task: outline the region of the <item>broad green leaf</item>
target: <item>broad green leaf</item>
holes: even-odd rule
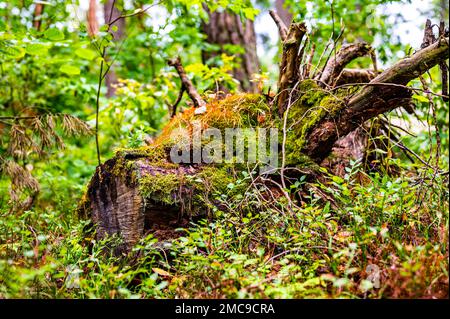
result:
[[[201,63],[194,63],[189,65],[188,64],[185,68],[185,71],[188,73],[200,74],[200,73],[208,71],[209,67]]]
[[[0,32],[0,40],[10,40],[15,38],[13,34],[4,32]]]
[[[245,8],[244,10],[243,8],[243,13],[246,19],[253,20],[254,20],[255,16],[259,13],[259,10],[254,8]]]
[[[46,38],[52,41],[60,41],[64,40],[65,37],[63,32],[60,30],[56,28],[48,28],[44,33],[45,38]]]
[[[0,48],[0,56],[6,58],[18,59],[23,57],[25,54],[25,49],[24,49],[20,47],[16,47],[10,46],[9,45],[2,48]]]
[[[75,53],[76,55],[84,59],[89,60],[94,60],[97,55],[95,51],[88,49],[84,48],[80,48],[75,51]]]
[[[78,67],[66,64],[64,64],[58,69],[62,72],[67,74],[68,75],[79,75],[80,73],[80,69]]]
[[[31,55],[43,55],[47,54],[48,50],[48,46],[38,43],[33,43],[35,44],[31,44],[26,47],[26,53],[30,54]]]

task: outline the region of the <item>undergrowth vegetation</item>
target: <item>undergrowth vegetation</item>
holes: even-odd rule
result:
[[[252,298],[317,298],[448,297],[448,198],[447,177],[428,174],[421,177],[412,174],[390,177],[376,173],[370,175],[361,171],[360,163],[352,163],[343,178],[327,174],[323,181],[307,183],[303,177],[291,186],[290,193],[294,194],[307,184],[309,193],[302,192],[302,206],[287,210],[288,202],[282,199],[274,203],[261,201],[258,187],[248,189],[245,193],[235,191],[241,183],[252,179],[255,172],[239,172],[240,178],[225,191],[214,195],[227,209],[213,208],[213,218],[205,218],[178,230],[180,237],[174,241],[159,241],[149,233],[128,255],[116,256],[112,253],[115,245],[120,244],[118,238],[110,237],[100,241],[94,239],[88,221],[75,218],[70,212],[54,209],[28,211],[17,217],[3,212],[0,221],[1,246],[0,271],[0,295],[7,298],[22,297],[45,298]],[[75,203],[64,203],[65,207],[75,208]],[[333,200],[323,202],[324,194]]]

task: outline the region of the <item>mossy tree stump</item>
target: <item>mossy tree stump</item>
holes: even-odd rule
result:
[[[102,237],[108,234],[119,234],[124,240],[123,250],[127,250],[148,232],[153,232],[159,238],[173,238],[176,226],[194,216],[203,216],[219,205],[212,195],[226,190],[227,185],[236,179],[235,173],[247,167],[245,163],[173,163],[170,158],[171,148],[192,133],[194,123],[204,129],[213,127],[222,131],[227,128],[279,128],[280,162],[283,167],[308,168],[314,170],[330,153],[337,140],[351,133],[367,120],[399,107],[411,105],[412,90],[406,86],[411,80],[418,77],[434,66],[449,58],[448,37],[441,37],[435,42],[397,63],[376,76],[372,71],[352,71],[344,68],[350,61],[371,51],[367,45],[359,44],[342,48],[320,74],[310,75],[309,70],[299,68],[304,53],[294,54],[302,50],[301,41],[306,31],[306,26],[293,23],[285,40],[280,78],[283,91],[275,100],[264,94],[237,94],[205,101],[206,109],[199,114],[193,106],[172,118],[152,145],[138,149],[117,151],[115,157],[98,166],[90,183],[80,210],[97,225],[97,236]],[[364,79],[369,83],[342,84],[342,75],[347,83],[353,83]],[[280,174],[271,174],[278,179]],[[176,132],[183,128],[181,135]],[[354,73],[356,81],[351,81]],[[369,74],[366,78],[360,74]]]

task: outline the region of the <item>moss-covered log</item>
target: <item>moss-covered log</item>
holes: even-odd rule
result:
[[[206,215],[217,205],[212,194],[225,192],[228,184],[235,180],[237,172],[248,169],[246,163],[175,163],[171,160],[170,153],[174,146],[184,143],[189,151],[194,151],[195,147],[201,147],[210,140],[203,140],[196,146],[189,142],[193,137],[196,125],[202,130],[214,127],[222,132],[227,128],[278,128],[280,149],[280,163],[287,167],[304,168],[308,166],[313,168],[328,156],[335,142],[369,119],[410,102],[411,90],[403,86],[412,80],[449,57],[448,38],[440,38],[437,42],[406,58],[380,74],[366,86],[360,87],[350,86],[323,88],[316,80],[310,79],[292,82],[285,78],[280,82],[286,84],[282,109],[285,110],[281,118],[269,97],[257,94],[242,94],[230,95],[221,100],[213,98],[206,102],[206,112],[196,115],[195,108],[190,108],[172,118],[154,144],[138,149],[117,151],[115,157],[98,167],[89,185],[81,211],[90,216],[97,227],[97,235],[101,237],[107,234],[119,234],[124,240],[124,249],[128,249],[147,232],[151,231],[161,238],[169,238],[175,235],[174,229],[187,218],[198,215]],[[339,76],[346,63],[339,63]],[[285,72],[295,72],[291,67]],[[326,83],[336,83],[332,78]],[[296,54],[290,52],[290,60]]]

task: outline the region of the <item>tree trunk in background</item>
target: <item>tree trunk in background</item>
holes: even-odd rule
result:
[[[292,21],[293,17],[292,15],[285,6],[285,1],[283,0],[276,0],[275,4],[275,8],[278,15],[286,26],[289,26]]]
[[[112,21],[118,17],[122,14],[116,7],[113,7],[114,0],[107,0],[104,5],[104,17],[105,23]],[[105,78],[105,82],[107,87],[107,92],[106,96],[109,97],[115,95],[115,88],[111,85],[117,83],[117,77],[114,71],[114,67],[111,67],[107,74]],[[117,26],[117,30],[112,32],[113,38],[115,42],[123,38],[125,31],[125,19],[120,19],[114,23],[113,26]]]
[[[449,17],[449,0],[440,0],[440,5],[439,3],[440,9],[440,20],[443,21],[448,21]]]
[[[40,31],[42,21],[41,18],[42,15],[44,10],[44,4],[38,3],[35,6],[35,8],[33,16],[33,26],[36,30]]]
[[[96,35],[98,32],[98,23],[96,14],[97,12],[96,4],[96,0],[90,0],[89,5],[89,7],[87,15],[88,32],[91,37]]]
[[[207,37],[207,42],[211,44],[218,45],[220,49],[214,52],[209,52],[203,51],[202,56],[203,64],[211,58],[226,53],[232,55],[223,47],[226,45],[234,45],[242,47],[246,52],[236,55],[241,67],[232,70],[232,74],[235,79],[239,81],[239,89],[243,91],[257,93],[257,84],[251,81],[253,74],[261,72],[256,50],[256,38],[253,21],[247,20],[243,23],[238,15],[226,12],[210,12],[209,9],[205,8],[209,16],[209,21],[202,24],[202,28]],[[225,90],[222,86],[219,90]]]

